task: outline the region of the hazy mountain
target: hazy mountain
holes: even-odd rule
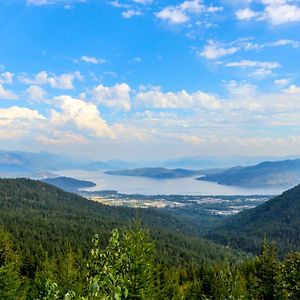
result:
[[[244,167],[235,167],[224,171],[219,173],[208,175],[204,177],[198,178],[198,180],[210,181],[217,182],[221,184],[230,185],[242,186],[249,187],[278,187],[289,188],[296,185],[300,183],[300,158],[295,160],[288,160],[272,162],[264,162],[254,166]]]
[[[281,254],[289,251],[300,250],[300,236],[299,232],[300,224],[300,185],[293,188],[255,208],[242,212],[239,214],[225,219],[222,224],[213,230],[208,236],[214,240],[225,244],[229,244],[235,247],[248,251],[258,251],[260,248],[261,240],[266,236],[268,240],[276,242]]]
[[[189,170],[185,169],[176,169],[156,168],[136,168],[138,169],[117,170],[104,172],[107,174],[112,175],[130,176],[145,177],[155,178],[157,179],[178,178],[189,177],[196,176],[202,174],[200,171]]]
[[[112,160],[105,162],[97,161],[93,161],[89,159],[74,157],[64,154],[58,154],[46,152],[34,152],[12,151],[0,151],[0,175],[6,175],[19,176],[36,177],[35,174],[39,173],[70,169],[78,169],[91,171],[105,169],[113,169],[134,167],[136,165],[125,162],[116,160]]]
[[[263,161],[277,161],[289,159],[294,159],[298,157],[281,157],[259,156],[194,156],[192,157],[185,157],[176,159],[172,159],[162,162],[160,165],[167,168],[181,168],[192,169],[215,168],[228,168],[240,165],[246,166],[250,165],[254,165],[259,163]]]

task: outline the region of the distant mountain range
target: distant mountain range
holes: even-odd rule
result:
[[[286,156],[279,157],[265,156],[250,156],[232,155],[227,156],[198,156],[184,157],[160,162],[162,163],[157,163],[157,165],[167,168],[180,168],[197,170],[201,169],[222,168],[229,168],[240,165],[241,166],[246,166],[255,165],[264,161],[278,161],[290,159],[295,159],[300,158],[299,156],[290,156],[286,157]]]
[[[246,251],[257,252],[259,251],[262,239],[265,237],[270,241],[275,241],[280,253],[284,254],[289,251],[300,251],[300,237],[299,233],[300,223],[300,185],[293,188],[255,208],[247,210],[236,215],[225,219],[222,224],[215,228],[206,236],[216,241],[221,242]]]
[[[300,159],[296,159],[294,160],[288,160],[272,162],[264,162],[254,166],[242,167],[235,167],[218,173],[207,175],[204,177],[196,178],[199,180],[216,182],[220,184],[229,185],[248,187],[278,187],[289,188],[294,186],[300,183]]]
[[[87,159],[75,157],[63,154],[57,154],[46,152],[39,152],[7,151],[0,150],[0,175],[5,176],[25,176],[31,177],[38,173],[50,172],[54,172],[59,170],[76,169],[86,170],[91,171],[104,169],[108,169],[131,168],[137,166],[133,164],[116,160],[110,160],[106,162],[94,161]]]

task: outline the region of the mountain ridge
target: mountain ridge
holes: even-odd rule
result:
[[[296,159],[292,160],[274,161],[276,162],[268,161],[262,162],[254,166],[238,167],[231,168],[219,173],[206,175],[205,177],[200,177],[196,180],[218,182],[216,183],[227,185],[231,185],[247,187],[279,187],[290,188],[300,183],[300,159]]]

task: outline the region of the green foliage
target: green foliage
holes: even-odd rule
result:
[[[104,250],[99,249],[99,245],[98,236],[95,236],[93,242],[94,247],[91,252],[91,257],[88,264],[90,289],[91,295],[96,299],[155,299],[154,295],[155,291],[154,280],[154,245],[150,241],[149,236],[141,229],[125,231],[120,234],[116,228],[112,233],[112,236],[108,245]]]
[[[21,280],[19,272],[19,258],[14,249],[14,247],[9,234],[0,228],[0,299],[14,300],[18,297],[21,284]]]
[[[0,231],[0,250],[1,255],[0,276],[0,299],[71,300],[112,300],[137,299],[210,300],[233,300],[252,299],[273,300],[299,299],[300,285],[300,253],[289,254],[283,262],[278,259],[274,244],[269,244],[264,239],[261,249],[261,253],[258,257],[236,264],[227,261],[223,263],[187,265],[180,267],[158,264],[155,247],[147,231],[138,227],[120,231],[114,228],[108,244],[104,249],[99,242],[99,236],[95,235],[89,258],[85,259],[68,248],[63,256],[49,258],[46,256],[45,260],[36,271],[34,280],[27,279],[21,284],[22,279],[18,267],[20,259],[13,250],[13,245],[8,234],[4,230]]]
[[[293,253],[288,255],[284,261],[282,267],[283,276],[285,291],[286,289],[288,299],[300,299],[300,254],[299,252],[297,253]]]
[[[263,295],[263,299],[269,300],[267,299],[275,299],[275,297],[279,292],[277,289],[279,283],[280,273],[280,266],[278,258],[276,253],[276,249],[274,244],[268,245],[266,239],[264,239],[262,245],[261,253],[257,261],[256,270],[256,274],[258,279],[258,283],[259,295]]]

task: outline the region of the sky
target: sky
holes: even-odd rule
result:
[[[0,149],[15,150],[60,152],[100,159],[149,160],[189,156],[224,155],[299,155],[300,139],[300,0],[189,0],[185,1],[145,0],[0,0]]]

